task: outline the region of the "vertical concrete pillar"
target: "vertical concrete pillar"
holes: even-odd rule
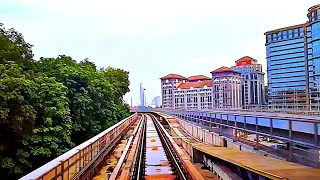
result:
[[[203,153],[200,151],[192,147],[192,162],[195,163],[202,163],[202,159]]]

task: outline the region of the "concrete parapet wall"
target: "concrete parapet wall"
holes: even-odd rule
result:
[[[235,142],[231,139],[224,136],[220,136],[219,134],[212,132],[206,129],[204,129],[193,124],[192,124],[180,119],[178,119],[178,121],[181,125],[184,130],[191,135],[202,142],[208,144],[212,144],[216,146],[224,146],[228,148],[240,150],[241,151],[256,152],[253,147],[250,146],[239,142]]]

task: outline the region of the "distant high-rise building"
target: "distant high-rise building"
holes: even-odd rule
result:
[[[221,67],[211,72],[212,74],[213,86],[212,90],[213,108],[240,108],[242,107],[241,82],[241,78],[240,73],[231,68],[225,67]]]
[[[265,93],[264,76],[264,72],[262,72],[262,65],[257,63],[257,60],[252,58],[248,56],[245,56],[240,59],[236,61],[236,66],[231,67],[238,72],[241,73],[242,80],[241,82],[242,86],[241,91],[242,89],[242,105],[246,106],[249,105],[260,105],[265,104]]]
[[[174,108],[174,103],[173,98],[174,100],[173,94],[174,96],[173,91],[177,86],[179,83],[184,82],[188,79],[178,74],[168,74],[168,75],[161,78],[161,83],[162,101],[162,107],[165,108]]]
[[[140,104],[141,106],[145,106],[145,95],[144,91],[145,89],[143,87],[142,83],[140,83]]]
[[[154,104],[156,107],[160,107],[161,105],[161,100],[160,96],[158,96],[154,97],[154,98],[153,102],[154,100]]]
[[[269,31],[265,33],[266,37],[266,45],[268,80],[268,94],[269,104],[276,105],[297,105],[310,104],[313,106],[320,106],[320,5],[316,5],[308,9],[308,14],[307,14],[309,21],[305,23],[282,28]]]

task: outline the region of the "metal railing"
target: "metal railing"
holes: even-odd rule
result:
[[[152,110],[157,111],[179,110],[187,110],[185,111],[191,110],[195,111],[196,110],[208,111],[209,110],[219,111],[220,110],[226,111],[253,112],[263,112],[270,113],[291,114],[300,115],[315,116],[319,116],[320,114],[320,106],[300,105],[295,105],[297,106],[291,105],[276,105],[278,106],[272,105],[247,105],[249,106],[238,107],[240,108],[224,107],[218,107],[220,108],[215,107],[211,107],[211,106],[203,108],[194,107],[186,108],[180,108],[176,109],[170,108],[158,108],[138,109],[133,109],[130,111],[135,112],[147,112]]]
[[[51,161],[28,174],[21,178],[20,180],[35,180],[58,179],[89,179],[93,176],[92,172],[87,172],[88,168],[94,164],[96,165],[98,159],[102,156],[113,147],[116,142],[120,137],[121,133],[131,124],[132,124],[137,117],[137,113],[136,113],[125,119],[110,127],[104,131],[90,139],[72,149]]]

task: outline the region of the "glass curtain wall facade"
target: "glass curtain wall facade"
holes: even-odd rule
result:
[[[310,99],[310,103],[313,108],[315,108],[319,107],[320,103],[320,7],[319,5],[317,6],[311,7],[309,10],[308,17],[309,21],[307,29],[307,45],[308,71],[308,75]]]
[[[319,104],[319,85],[320,81],[319,77],[320,65],[320,37],[320,22],[319,13],[320,5],[316,5],[309,9],[308,18],[309,16],[309,22],[302,24],[278,29],[266,32],[266,50],[269,93],[269,104],[271,105],[291,107],[289,106],[314,105]]]

